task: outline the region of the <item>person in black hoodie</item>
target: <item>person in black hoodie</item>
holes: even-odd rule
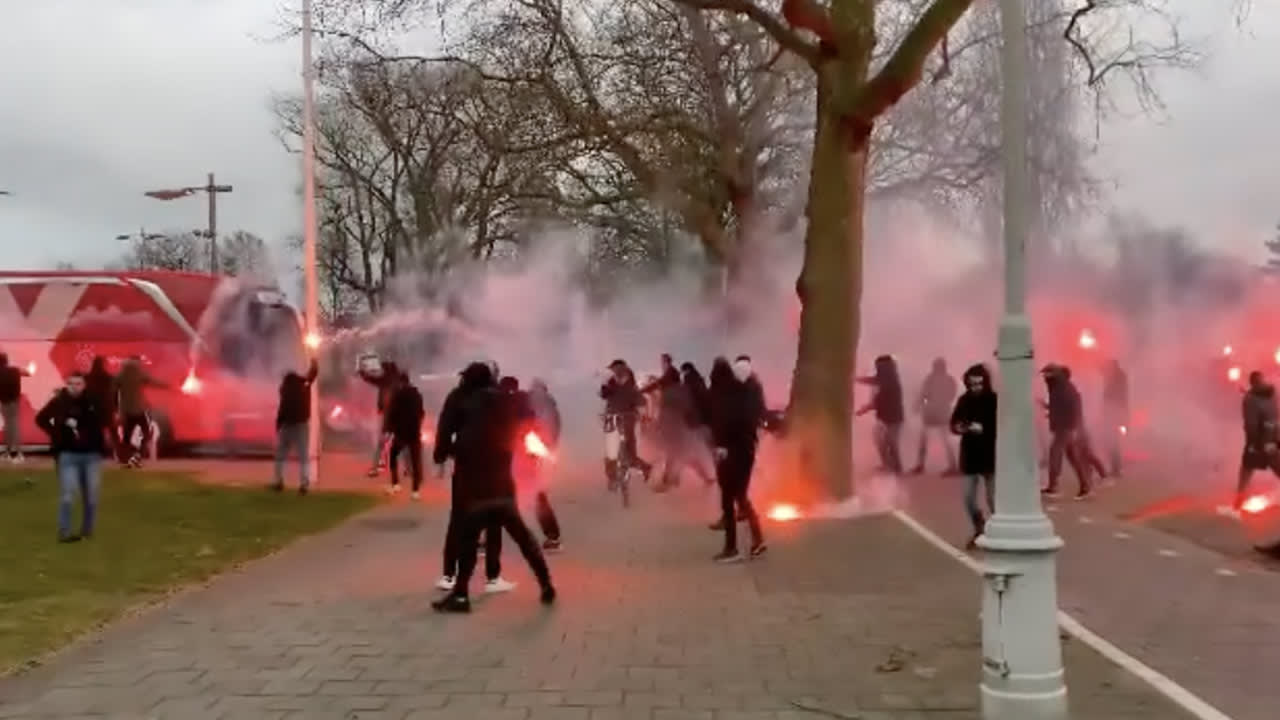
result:
[[[420,391],[411,383],[407,374],[401,372],[387,405],[385,414],[392,439],[388,453],[391,486],[399,487],[398,464],[402,453],[407,453],[411,476],[412,499],[419,499],[423,477],[422,464],[422,424],[425,417],[424,401]]]
[[[1075,472],[1079,483],[1076,499],[1086,499],[1092,492],[1090,466],[1085,462],[1081,452],[1082,448],[1078,435],[1083,423],[1082,401],[1079,393],[1070,379],[1069,373],[1064,366],[1050,364],[1041,370],[1045,380],[1048,398],[1045,406],[1048,414],[1049,428],[1052,437],[1049,452],[1048,484],[1043,491],[1047,497],[1056,497],[1059,493],[1059,480],[1064,456]]]
[[[107,370],[105,359],[99,355],[95,355],[92,361],[90,369],[86,377],[86,392],[91,395],[95,402],[102,412],[102,419],[105,427],[109,453],[114,453],[118,442],[118,434],[115,422],[116,414],[117,397],[114,389],[115,377]]]
[[[22,379],[30,374],[26,369],[10,365],[8,355],[0,351],[0,410],[4,423],[4,432],[6,448],[9,461],[16,463],[22,461],[20,427],[20,402],[22,394]]]
[[[973,533],[965,549],[974,549],[978,538],[984,530],[986,520],[978,499],[979,485],[984,486],[987,509],[994,514],[994,479],[996,464],[997,396],[993,389],[989,372],[983,364],[975,364],[964,373],[965,392],[957,399],[950,417],[951,431],[960,437],[959,470],[966,477],[965,506],[973,527]]]
[[[1244,437],[1245,441],[1238,478],[1235,506],[1238,510],[1246,498],[1253,472],[1257,470],[1270,470],[1280,478],[1280,419],[1274,387],[1266,381],[1261,372],[1253,371],[1248,378],[1249,386],[1242,399],[1242,413]]]
[[[390,430],[386,410],[401,374],[399,367],[392,361],[381,361],[380,366],[372,373],[362,365],[358,367],[358,375],[363,380],[376,388],[377,395],[376,400],[377,424],[371,466],[368,472],[368,477],[377,477],[383,465],[384,454],[388,447]]]
[[[855,414],[861,416],[874,411],[877,420],[876,445],[884,471],[901,475],[903,471],[900,444],[901,432],[905,417],[903,391],[895,359],[888,355],[882,355],[875,359],[875,374],[870,377],[859,378],[858,382],[876,387],[874,398]]]
[[[620,452],[630,466],[639,469],[647,482],[653,466],[639,457],[636,431],[640,410],[644,403],[644,399],[638,388],[634,374],[625,361],[618,359],[609,364],[610,376],[600,389],[600,396],[605,402],[605,414],[616,417],[621,424],[622,444]],[[609,490],[615,489],[618,483],[617,470],[614,462],[606,459],[605,466]]]
[[[67,379],[65,388],[58,393],[37,413],[36,424],[49,435],[54,456],[60,489],[58,521],[58,537],[60,542],[72,542],[92,537],[98,504],[102,459],[106,451],[102,411],[91,394],[85,393],[86,383],[83,373],[73,372]],[[79,534],[71,533],[71,513],[77,489],[80,495],[82,506],[82,520]]]
[[[462,528],[457,542],[461,552],[456,584],[448,594],[431,605],[439,612],[467,613],[471,608],[468,585],[477,561],[477,545],[481,531],[498,526],[505,530],[517,544],[540,584],[542,604],[555,602],[556,594],[544,556],[536,540],[519,514],[512,464],[514,455],[522,444],[519,432],[531,422],[528,405],[517,396],[494,387],[490,376],[489,383],[467,394],[446,426],[442,418],[440,431],[451,438],[450,451],[454,461],[454,488],[462,494],[454,499],[463,509]]]
[[[291,370],[285,374],[279,387],[279,398],[276,421],[277,437],[275,456],[273,491],[282,491],[284,486],[284,466],[291,451],[296,451],[299,463],[299,493],[305,495],[309,489],[310,454],[309,439],[309,425],[312,409],[312,386],[318,375],[318,365],[313,357],[305,376]]]
[[[451,459],[456,460],[451,485],[451,505],[443,551],[443,572],[436,584],[437,589],[449,591],[454,589],[459,575],[462,550],[460,543],[466,514],[466,490],[461,484],[464,478],[459,472],[456,456],[457,435],[464,422],[468,398],[477,392],[495,387],[496,378],[491,364],[476,362],[467,366],[460,374],[459,384],[447,394],[438,417],[433,462],[438,467],[437,475],[443,476],[445,463]],[[500,577],[501,527],[496,532],[484,532],[487,587],[488,592],[496,592],[511,589],[511,585]]]
[[[736,514],[740,511],[748,523],[752,538],[750,556],[761,556],[766,550],[760,520],[749,498],[749,484],[754,465],[758,439],[758,430],[764,420],[765,410],[762,393],[748,379],[741,380],[725,358],[716,358],[710,374],[711,430],[717,467],[717,479],[721,492],[721,526],[724,532],[724,548],[713,560],[722,563],[740,562],[743,556],[738,552]]]

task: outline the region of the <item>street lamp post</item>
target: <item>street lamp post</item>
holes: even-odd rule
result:
[[[199,192],[205,192],[208,198],[208,226],[204,233],[210,242],[210,272],[218,274],[219,260],[217,241],[217,203],[216,198],[219,193],[229,193],[233,191],[233,185],[217,185],[214,173],[210,172],[207,177],[207,183],[203,186],[189,186],[178,188],[147,191],[145,195],[152,198],[162,200],[172,200],[187,197]]]
[[[315,70],[312,52],[312,0],[302,0],[303,108],[303,215],[305,290],[305,318],[308,337],[319,340],[319,322],[317,262],[317,240],[318,230],[316,209],[314,90]],[[321,435],[317,384],[312,382],[311,413],[308,429],[308,459],[310,476],[313,481],[318,480]]]
[[[1031,386],[1034,374],[1031,325],[1026,308],[1026,246],[1028,237],[1027,150],[1026,16],[1022,0],[1001,0],[1003,90],[1001,103],[1005,266],[1005,305],[1000,325],[997,354],[1002,385],[998,408],[996,496],[994,512],[977,544],[987,552],[982,615],[983,645],[982,709],[984,720],[1067,720],[1067,694],[1057,616],[1056,553],[1063,545],[1041,505],[1035,447]]]

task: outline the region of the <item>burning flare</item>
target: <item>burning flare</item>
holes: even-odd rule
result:
[[[767,517],[772,520],[780,522],[787,522],[797,520],[801,518],[801,514],[798,508],[794,505],[783,503],[779,503],[771,507],[767,513]]]
[[[524,447],[526,452],[531,455],[540,459],[552,459],[552,453],[535,431],[529,431],[524,437]]]
[[[202,384],[195,374],[194,368],[188,374],[181,386],[181,390],[184,394],[191,395],[199,394],[202,388]]]
[[[1230,345],[1225,345],[1222,349],[1222,355],[1227,358],[1233,354],[1233,347]]]
[[[315,350],[319,348],[322,342],[321,336],[315,332],[308,332],[304,337],[304,345],[311,350]]]
[[[343,415],[344,411],[343,406],[339,405],[335,405],[330,413],[330,419],[336,419]]]
[[[1120,425],[1118,429],[1119,429],[1119,433],[1123,436],[1128,434],[1128,427],[1125,425]]]
[[[36,363],[34,361],[27,363],[26,369],[28,375],[34,375],[36,372]]]
[[[1241,510],[1246,513],[1255,514],[1260,513],[1269,508],[1272,504],[1270,498],[1264,495],[1255,495],[1246,499],[1241,506]]]
[[[1237,366],[1233,366],[1228,369],[1227,373],[1227,377],[1229,381],[1234,382],[1238,382],[1241,378],[1241,369]]]
[[[1079,339],[1079,346],[1084,349],[1092,349],[1096,347],[1097,341],[1092,331],[1088,329],[1085,329],[1081,331]]]

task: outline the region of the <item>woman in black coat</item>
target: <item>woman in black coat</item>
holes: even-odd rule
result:
[[[988,509],[994,514],[994,476],[996,465],[997,396],[993,389],[989,372],[984,365],[978,364],[969,368],[964,375],[965,392],[958,398],[950,420],[951,431],[960,436],[960,470],[966,478],[965,506],[975,531],[965,547],[972,550],[984,529],[986,519],[978,502],[978,487],[984,483]]]

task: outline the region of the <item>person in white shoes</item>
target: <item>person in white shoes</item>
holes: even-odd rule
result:
[[[12,463],[19,463],[23,461],[23,456],[20,450],[21,445],[19,408],[22,394],[22,378],[31,375],[26,369],[10,365],[7,354],[0,352],[0,406],[4,427],[4,435],[8,459]]]

